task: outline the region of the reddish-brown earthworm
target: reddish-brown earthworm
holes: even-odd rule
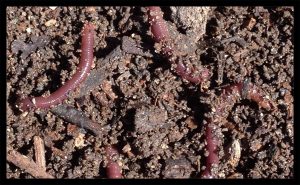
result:
[[[177,56],[177,51],[172,42],[167,25],[167,24],[163,18],[163,12],[162,12],[160,7],[152,6],[148,7],[147,6],[148,12],[148,22],[150,23],[150,27],[153,38],[156,42],[161,44],[162,46],[161,50],[163,55],[167,58],[172,65],[176,65],[174,67],[175,71],[178,75],[184,79],[188,80],[190,82],[197,84],[205,82],[209,80],[210,76],[210,72],[208,69],[199,67],[200,66],[190,66],[186,65],[186,61],[181,61],[179,56]]]
[[[48,108],[53,105],[60,104],[63,100],[67,98],[69,92],[75,89],[88,75],[90,71],[93,61],[93,57],[94,35],[94,25],[90,23],[86,23],[83,28],[82,34],[81,55],[80,62],[78,66],[77,70],[70,80],[69,80],[62,86],[57,90],[46,97],[42,96],[36,97],[28,97],[19,101],[17,105],[22,111],[26,111],[31,109],[40,108]]]

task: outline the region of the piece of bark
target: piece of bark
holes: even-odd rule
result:
[[[71,123],[75,124],[81,128],[82,127],[91,131],[96,135],[100,137],[103,137],[103,135],[108,134],[109,129],[110,131],[110,125],[102,126],[100,124],[93,121],[86,116],[85,116],[83,112],[76,109],[70,106],[62,104],[52,108],[51,109],[50,111],[54,114],[63,119]]]

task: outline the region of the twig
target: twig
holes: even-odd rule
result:
[[[84,113],[70,106],[62,104],[50,109],[50,111],[59,117],[71,123],[75,124],[80,127],[82,127],[91,131],[98,136],[102,137],[105,133],[106,135],[110,129],[110,126],[102,126],[99,124],[91,120],[87,117],[84,114]]]
[[[36,164],[40,166],[45,171],[46,171],[46,167],[45,152],[44,142],[43,139],[42,139],[38,136],[34,136],[34,144],[35,158]]]
[[[7,156],[7,160],[15,165],[20,168],[25,170],[25,171],[33,176],[33,177],[38,178],[54,178],[54,177],[46,172],[42,167],[38,165],[32,160],[25,156],[14,150],[9,150]]]

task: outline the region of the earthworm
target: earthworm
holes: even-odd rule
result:
[[[171,64],[175,64],[174,68],[177,74],[183,78],[191,82],[196,84],[208,81],[210,74],[209,70],[205,68],[199,68],[195,66],[190,67],[180,60],[180,59],[181,58],[176,55],[176,51],[172,43],[167,25],[164,19],[163,18],[163,12],[162,12],[160,7],[152,6],[148,7],[147,6],[148,12],[148,22],[150,23],[150,27],[153,38],[156,42],[162,44],[162,46],[161,50],[163,55],[166,56]]]
[[[203,178],[217,178],[217,166],[219,163],[218,150],[217,152],[218,144],[218,139],[216,135],[214,133],[215,127],[218,127],[219,123],[223,121],[222,120],[227,118],[229,113],[236,102],[241,99],[242,95],[242,92],[246,92],[247,91],[243,91],[243,82],[239,83],[237,83],[224,88],[222,94],[216,100],[211,102],[212,106],[211,118],[207,119],[208,124],[206,125],[206,129],[205,138],[207,143],[206,148],[207,152],[208,150],[208,155],[206,159],[206,167],[204,171],[201,176]]]
[[[213,130],[214,126],[218,126],[218,123],[222,122],[224,118],[226,119],[228,115],[235,103],[242,99],[247,99],[255,102],[261,107],[269,111],[275,109],[275,103],[268,99],[261,89],[255,85],[247,78],[242,82],[241,82],[225,87],[220,97],[212,102],[212,109],[211,118],[208,119],[208,123],[206,127],[206,139],[207,143],[206,148],[209,153],[206,160],[206,168],[202,175],[203,178],[216,178],[217,175],[212,166],[218,165],[219,161],[217,150],[218,144],[218,140],[215,134],[213,134]]]
[[[112,146],[106,146],[105,148],[106,154],[108,161],[108,163],[106,169],[107,177],[113,179],[122,178],[121,169],[121,168],[117,162],[116,161],[119,156],[119,154],[117,150]]]
[[[62,86],[59,89],[52,93],[47,97],[40,96],[38,97],[28,97],[19,101],[16,106],[22,110],[22,111],[26,111],[30,109],[41,108],[48,108],[53,105],[59,104],[67,97],[68,93],[76,88],[88,75],[90,71],[93,61],[93,57],[94,35],[94,27],[92,23],[88,23],[84,25],[82,33],[82,40],[81,51],[82,51],[79,65],[77,70],[70,80],[69,80]]]

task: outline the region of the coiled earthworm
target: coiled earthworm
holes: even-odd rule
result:
[[[270,111],[274,110],[276,108],[274,102],[268,99],[261,89],[252,83],[250,81],[247,77],[243,82],[241,82],[228,86],[224,88],[222,93],[219,98],[212,102],[213,110],[211,114],[212,117],[207,120],[208,123],[206,127],[206,133],[205,135],[207,144],[206,149],[209,153],[206,159],[206,167],[202,175],[202,178],[217,178],[216,170],[219,163],[218,151],[217,150],[219,141],[217,137],[214,133],[214,127],[217,127],[219,122],[222,122],[222,120],[226,119],[229,113],[233,107],[235,103],[242,99],[247,99],[256,102],[260,107]]]
[[[241,82],[225,87],[221,95],[217,100],[212,102],[213,109],[214,109],[212,113],[213,114],[213,118],[212,122],[217,122],[222,119],[226,118],[234,105],[236,103],[240,100],[245,99],[247,99],[256,102],[259,106],[260,107],[265,109],[269,111],[276,109],[275,104],[272,100],[268,99],[268,96],[264,94],[264,92],[257,86],[250,82],[251,81],[247,78],[242,82]]]
[[[163,18],[163,13],[160,8],[161,7],[149,6],[151,7],[147,7],[148,11],[148,22],[149,22],[151,26],[150,27],[153,38],[157,43],[161,43],[162,47],[161,50],[163,55],[168,59],[170,63],[175,65],[174,69],[176,73],[184,79],[196,84],[208,81],[210,74],[209,70],[205,68],[199,68],[195,66],[190,67],[180,60],[180,57],[177,56],[177,52],[174,47],[170,37],[169,35],[169,31],[166,23],[164,19]]]
[[[17,107],[24,111],[37,108],[48,108],[53,105],[59,104],[67,97],[68,93],[76,88],[88,75],[90,71],[93,61],[93,57],[94,35],[94,26],[90,23],[86,23],[83,28],[82,34],[81,55],[80,62],[78,66],[77,70],[70,80],[69,80],[62,86],[59,89],[52,93],[47,97],[40,96],[38,97],[28,97],[19,101],[17,104]]]
[[[118,178],[122,178],[121,169],[119,165],[116,161],[119,156],[119,154],[117,150],[112,146],[106,146],[105,149],[108,162],[106,169],[108,179],[109,178],[114,179]]]

